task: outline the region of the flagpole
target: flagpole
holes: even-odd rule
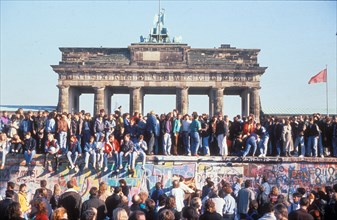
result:
[[[326,73],[326,78],[327,76],[326,81],[326,102],[327,112],[327,116],[329,116],[329,109],[328,94],[328,77],[327,64],[326,67],[326,71],[325,69]]]

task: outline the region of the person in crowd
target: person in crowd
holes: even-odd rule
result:
[[[34,194],[34,199],[38,198],[40,190],[43,189],[45,189],[47,193],[47,196],[46,197],[49,202],[53,194],[52,190],[51,190],[47,188],[47,181],[44,179],[40,181],[40,188],[36,189],[35,193]]]
[[[70,164],[70,169],[74,169],[75,168],[77,159],[82,155],[82,150],[80,142],[77,138],[76,135],[71,135],[70,138],[69,146],[67,154],[67,158]]]
[[[133,170],[135,169],[136,161],[138,157],[141,157],[142,161],[142,166],[140,167],[144,170],[145,169],[146,157],[146,153],[145,153],[147,150],[147,144],[144,140],[144,136],[142,135],[140,135],[138,141],[139,142],[136,142],[133,150],[132,155],[131,169]]]
[[[174,196],[171,195],[167,197],[165,202],[165,206],[158,211],[159,219],[162,218],[159,216],[163,215],[162,213],[166,211],[164,210],[168,210],[172,212],[174,217],[173,219],[175,220],[179,220],[181,217],[181,213],[177,210],[176,205],[176,201]]]
[[[289,119],[286,119],[284,124],[283,127],[282,132],[283,150],[285,154],[283,154],[287,157],[292,157],[291,152],[293,149],[293,142],[292,131],[292,127],[291,127]]]
[[[115,187],[114,189],[114,193],[106,198],[105,202],[107,209],[107,214],[110,219],[112,219],[112,213],[117,207],[121,202],[121,196],[123,196],[122,188],[120,187]]]
[[[141,202],[141,200],[138,194],[134,194],[132,197],[132,203],[130,207],[130,211],[132,212],[141,210],[140,206]]]
[[[251,134],[247,137],[246,142],[246,146],[242,157],[245,158],[250,152],[252,146],[253,146],[253,150],[252,155],[254,157],[256,152],[257,146],[257,142],[259,142],[259,139],[257,134],[255,133],[249,133]]]
[[[101,170],[103,168],[104,156],[104,147],[106,143],[105,140],[106,139],[104,134],[102,135],[101,135],[99,140],[97,141],[96,146],[96,156],[97,156],[96,160],[98,165],[98,169]]]
[[[82,213],[81,214],[81,219],[79,220],[96,220],[97,218],[97,209],[92,207],[88,209]]]
[[[130,190],[128,185],[127,184],[125,179],[120,179],[119,182],[120,186],[122,190],[123,195],[127,197],[129,196],[129,194]]]
[[[9,150],[10,143],[8,139],[7,140],[7,136],[6,133],[0,133],[0,152],[2,156],[1,157],[1,165],[0,169],[4,169],[6,160],[6,156]]]
[[[333,157],[337,157],[337,116],[335,116],[334,115],[333,120],[331,127],[331,131],[330,131],[332,138],[332,155]]]
[[[103,119],[104,113],[104,109],[102,109],[101,108],[100,113],[97,117],[94,123],[93,131],[95,135],[96,141],[97,143],[100,140],[101,136],[104,136],[105,128],[105,123]]]
[[[276,218],[276,220],[288,220],[288,211],[287,207],[286,207],[282,204],[277,204],[274,208],[274,214]]]
[[[175,198],[176,208],[177,212],[181,213],[183,206],[184,208],[184,203],[185,193],[179,186],[179,182],[178,180],[174,180],[172,183],[172,187],[173,187],[170,193],[170,195],[174,197]]]
[[[146,220],[146,216],[144,212],[139,210],[135,210],[137,211],[132,212],[130,216],[129,215],[129,220]]]
[[[309,124],[306,130],[307,142],[307,151],[306,149],[307,156],[311,157],[312,156],[317,157],[318,155],[318,141],[320,133],[320,130],[318,126],[314,121],[314,119],[315,118],[311,117],[309,119]],[[320,152],[321,154],[323,156],[323,152]]]
[[[34,217],[35,220],[49,220],[49,214],[51,214],[52,213],[48,213],[47,203],[42,199],[44,198],[37,198],[37,199],[34,203],[36,210]]]
[[[120,145],[119,143],[113,134],[110,134],[108,138],[108,141],[105,143],[103,151],[104,153],[104,171],[106,172],[108,169],[108,159],[109,157],[113,157],[114,162],[114,166],[116,170],[119,168],[120,160],[119,155],[120,149]]]
[[[104,220],[107,214],[107,210],[104,201],[98,198],[98,188],[96,187],[92,187],[89,192],[90,196],[89,195],[89,199],[84,202],[83,202],[81,210],[82,213],[89,209],[89,208],[93,208],[97,209],[97,220]]]
[[[44,166],[47,170],[51,164],[51,160],[54,160],[55,165],[54,170],[56,171],[58,167],[58,159],[59,159],[58,155],[60,148],[57,139],[54,138],[54,134],[50,133],[47,136],[48,138],[45,144],[45,155]],[[52,158],[50,161],[50,157]]]
[[[152,193],[151,196],[151,200],[152,198],[155,202],[157,206],[159,203],[159,198],[163,193],[164,195],[164,189],[163,191],[161,182],[157,182],[155,185],[155,189]]]
[[[10,190],[13,191],[14,195],[13,196],[13,201],[18,202],[19,202],[18,194],[15,192],[15,183],[11,181],[9,181],[8,183],[7,181],[7,186],[6,190]]]
[[[155,140],[156,128],[157,120],[155,116],[155,112],[154,111],[150,111],[150,112],[148,115],[146,122],[146,138],[148,145],[148,149],[147,153],[148,155],[152,155],[154,152]]]
[[[168,113],[166,116],[164,123],[164,127],[163,144],[163,155],[171,156],[171,147],[172,145],[171,134],[173,130],[172,121],[172,117],[171,113]]]
[[[300,206],[299,202],[302,196],[300,193],[296,192],[295,191],[292,195],[292,197],[293,201],[290,203],[289,210],[288,209],[289,213],[297,210],[301,207]]]
[[[79,219],[80,217],[80,213],[82,202],[82,198],[80,194],[75,190],[73,189],[74,187],[73,180],[72,182],[71,180],[67,182],[67,187],[68,189],[62,194],[61,195],[59,199],[58,206],[61,207],[65,208],[67,210],[68,218],[71,219]]]
[[[13,220],[24,220],[28,218],[25,218],[23,212],[22,213],[20,203],[16,202],[13,202],[8,206],[7,211],[8,215],[8,219]]]
[[[61,188],[59,184],[55,184],[54,187],[53,195],[51,196],[50,201],[49,199],[52,209],[54,210],[58,207],[59,199],[61,195]]]
[[[13,155],[21,154],[23,153],[22,150],[23,152],[22,146],[24,142],[23,142],[18,134],[14,134],[10,141],[10,153]]]
[[[120,147],[120,152],[119,156],[120,156],[119,162],[120,160],[119,170],[124,169],[123,164],[123,159],[127,159],[128,163],[128,170],[132,169],[131,168],[130,166],[131,166],[132,153],[134,148],[134,144],[130,139],[130,134],[127,134],[125,135]]]
[[[26,190],[27,187],[26,184],[22,183],[24,184],[20,184],[18,196],[19,202],[23,216],[27,217],[29,215],[30,211],[30,206],[27,195]]]
[[[224,202],[223,211],[223,220],[234,220],[235,216],[236,208],[236,202],[233,196],[232,195],[233,190],[232,189],[230,186],[223,188],[224,198],[223,197]]]
[[[190,117],[188,114],[185,114],[183,119],[182,122],[181,130],[182,134],[182,140],[185,153],[185,155],[189,156],[191,155],[190,140],[190,126],[191,122]]]
[[[216,212],[215,205],[214,201],[213,201],[210,199],[208,199],[205,203],[205,212],[200,216],[199,220],[222,220],[222,216],[218,213]]]
[[[273,204],[269,202],[270,203],[266,203],[262,206],[261,211],[262,209],[262,217],[258,219],[261,220],[276,220],[276,218],[274,214],[274,206]]]
[[[268,144],[269,139],[269,135],[265,127],[264,127],[259,123],[257,123],[255,132],[258,136],[260,139],[258,143],[258,145],[260,153],[259,157],[265,157],[267,156]]]
[[[269,203],[270,199],[269,201],[268,195],[265,192],[265,187],[263,185],[259,185],[258,188],[257,196],[256,200],[258,203],[259,208],[259,212],[263,211],[260,209],[262,208],[264,204]]]
[[[253,190],[251,189],[252,185],[252,184],[251,180],[246,180],[245,183],[245,188],[239,190],[238,195],[238,199],[237,203],[238,213],[242,218],[246,218],[245,217],[248,212],[250,205],[250,204],[254,199],[255,201],[255,194]]]
[[[279,190],[277,186],[273,186],[271,190],[271,192],[268,197],[270,202],[275,205],[277,203],[277,199],[279,194]]]
[[[67,116],[66,114],[62,114],[60,120],[57,121],[57,132],[59,136],[59,141],[60,149],[63,155],[64,154],[65,154],[67,150],[67,141],[68,127]]]
[[[78,141],[81,146],[81,147],[83,150],[81,142],[82,140],[83,123],[83,119],[82,116],[81,118],[79,113],[75,113],[73,116],[73,117],[70,124],[70,134],[71,136],[75,136],[77,141]]]
[[[12,190],[6,190],[5,194],[5,198],[4,199],[0,201],[0,216],[7,220],[8,218],[9,220],[9,216],[8,209],[9,205],[13,203],[14,201],[13,202],[14,195],[14,191]]]
[[[191,147],[191,152],[192,156],[200,156],[197,154],[199,149],[200,139],[199,133],[201,130],[201,125],[198,119],[199,118],[196,112],[192,117],[193,117],[192,121],[190,125],[190,129]]]
[[[26,161],[26,166],[30,165],[34,156],[36,152],[36,142],[34,138],[33,139],[30,132],[27,132],[25,135],[24,145],[23,145],[25,161]]]
[[[151,219],[155,220],[158,219],[158,214],[156,208],[156,202],[152,199],[148,199],[145,201],[146,207],[145,211],[146,219]]]
[[[67,212],[65,208],[61,207],[56,209],[55,209],[52,215],[52,218],[50,219],[55,220],[67,220],[68,218]]]
[[[106,201],[106,200],[110,194],[108,190],[108,186],[106,182],[102,181],[104,182],[100,182],[99,185],[98,194],[97,196],[100,200],[105,201]]]
[[[180,134],[182,123],[181,124],[182,116],[181,114],[177,114],[176,118],[173,118],[173,125],[172,129],[173,139],[172,137],[173,145],[173,155],[178,155],[178,147],[179,147],[181,143],[179,142],[180,136]]]
[[[105,132],[106,142],[109,140],[108,136],[114,133],[114,131],[116,124],[114,116],[114,114],[109,114],[104,121],[105,125]]]
[[[45,135],[43,136],[47,137],[47,133],[48,134],[50,133],[55,134],[56,130],[56,122],[55,120],[56,116],[56,112],[50,112],[46,120],[45,127]]]
[[[11,122],[7,111],[3,111],[2,114],[2,116],[0,118],[0,133],[5,133],[7,134],[9,130],[10,125],[10,121]]]
[[[295,156],[299,155],[300,158],[302,158],[306,155],[305,152],[305,138],[304,136],[306,128],[306,125],[304,121],[303,116],[295,116],[291,124],[294,141],[294,154]],[[300,146],[300,151],[299,149]]]
[[[308,213],[307,210],[307,209],[309,205],[309,200],[306,198],[301,198],[300,201],[300,209],[293,211],[289,213],[288,218],[290,220],[314,220],[313,216]]]
[[[210,180],[212,179],[209,177],[207,177],[205,181],[206,184],[203,186],[202,191],[201,199],[202,199],[207,196],[210,191],[214,188],[214,182]]]
[[[24,114],[24,118],[21,122],[20,124],[19,131],[20,131],[19,134],[23,139],[23,135],[27,133],[27,132],[31,132],[29,133],[33,134],[33,124],[32,113],[33,112],[29,111],[25,113]]]
[[[218,156],[227,156],[228,154],[227,141],[227,137],[229,133],[227,124],[223,119],[222,113],[219,113],[218,115],[218,119],[216,125],[216,134],[218,146]]]
[[[117,208],[113,210],[112,219],[115,220],[128,220],[129,217],[125,209],[121,208]]]
[[[211,132],[210,125],[209,127],[208,115],[203,113],[200,121],[201,129],[202,152],[203,155],[206,156],[210,156],[210,150],[209,143]]]
[[[95,170],[96,168],[96,144],[94,136],[91,136],[89,140],[90,141],[85,144],[84,153],[85,151],[85,165],[84,169],[88,169],[89,161],[91,155],[92,158],[92,166]]]

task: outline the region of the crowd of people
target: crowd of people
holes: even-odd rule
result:
[[[82,195],[75,190],[75,183],[71,180],[67,182],[67,188],[63,193],[59,184],[55,184],[53,191],[47,188],[47,180],[41,180],[40,188],[36,189],[34,194],[29,197],[26,190],[26,184],[21,184],[17,193],[14,182],[8,182],[4,200],[0,200],[0,215],[2,220],[23,220],[27,219],[44,220],[120,220],[288,220],[337,220],[337,184],[313,189],[297,188],[296,192],[292,193],[292,196],[281,194],[276,186],[272,186],[268,183],[268,179],[264,177],[261,182],[253,186],[252,180],[240,178],[232,185],[223,180],[217,185],[208,176],[202,189],[198,189],[186,183],[183,178],[173,180],[171,188],[163,188],[162,183],[158,181],[150,193],[140,190],[137,194],[130,195],[130,188],[124,179],[119,179],[119,186],[108,187],[107,183],[101,181],[98,186],[92,186],[89,191],[89,198],[82,202]]]
[[[246,117],[237,116],[231,121],[229,117],[220,113],[211,117],[206,114],[199,115],[195,112],[183,115],[176,110],[165,114],[157,115],[152,111],[145,116],[138,112],[132,114],[122,113],[120,107],[111,114],[106,114],[103,108],[95,117],[83,111],[74,114],[43,111],[35,113],[18,109],[15,114],[10,115],[4,110],[0,119],[0,150],[2,154],[1,168],[4,169],[6,154],[24,154],[27,165],[31,164],[36,153],[45,155],[45,166],[51,165],[51,159],[56,161],[54,169],[57,169],[58,158],[63,156],[69,159],[69,169],[75,169],[78,157],[84,155],[86,169],[90,165],[96,169],[108,170],[108,159],[113,158],[115,172],[124,168],[122,161],[126,159],[128,170],[134,170],[137,157],[142,158],[142,169],[146,161],[146,155],[160,155],[217,156],[238,156],[242,157],[253,156],[264,157],[268,156],[295,157],[337,157],[337,117],[321,117],[319,113],[308,116],[297,116],[285,118],[278,118],[270,116],[266,116],[257,121],[252,114]]]

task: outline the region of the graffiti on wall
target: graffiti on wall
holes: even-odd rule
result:
[[[172,184],[172,180],[184,177],[186,184],[201,189],[204,184],[207,177],[210,177],[217,186],[222,180],[232,184],[235,183],[238,177],[244,177],[244,179],[250,179],[256,187],[262,182],[262,177],[266,175],[270,184],[278,186],[282,193],[292,194],[298,187],[310,188],[336,184],[337,182],[337,164],[280,163],[223,163],[219,162],[209,163],[184,163],[176,164],[172,162],[163,164],[153,164],[149,163],[145,165],[145,170],[141,169],[140,163],[136,167],[135,172],[132,176],[125,170],[117,174],[112,174],[111,171],[103,172],[92,169],[75,171],[69,170],[66,162],[61,163],[56,173],[45,169],[41,165],[29,166],[29,167],[20,165],[16,162],[0,171],[0,194],[4,195],[8,181],[13,181],[18,186],[23,183],[27,184],[28,193],[34,193],[36,188],[39,188],[40,180],[46,179],[48,183],[48,187],[52,189],[55,183],[60,185],[63,191],[65,190],[67,181],[72,180],[75,184],[75,189],[80,192],[84,199],[88,198],[89,189],[93,186],[98,186],[99,183],[103,181],[107,182],[109,186],[119,186],[119,179],[125,179],[127,183],[131,188],[130,192],[130,196],[141,191],[145,191],[150,193],[154,189],[156,182],[161,182],[164,189],[169,190]]]

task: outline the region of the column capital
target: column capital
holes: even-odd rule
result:
[[[100,90],[104,90],[105,88],[105,86],[92,86],[92,88],[96,91]]]
[[[71,86],[67,85],[56,85],[57,88],[62,89],[67,89]]]

